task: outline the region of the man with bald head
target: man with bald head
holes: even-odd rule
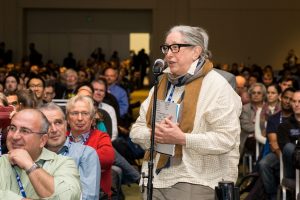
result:
[[[246,81],[245,77],[244,77],[240,75],[236,76],[236,85],[237,92],[241,97],[242,92],[247,90],[246,85]]]
[[[79,174],[75,163],[71,158],[60,156],[44,148],[48,139],[47,131],[48,133],[49,123],[46,117],[39,111],[35,109],[24,109],[15,114],[12,118],[10,126],[8,128],[7,143],[8,153],[0,157],[0,197],[4,199],[12,199],[16,200],[31,199],[54,199],[75,200],[80,199],[81,191],[79,179]]]

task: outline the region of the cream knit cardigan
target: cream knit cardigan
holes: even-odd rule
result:
[[[181,164],[164,169],[157,175],[154,168],[154,175],[153,184],[154,188],[167,188],[179,182],[185,182],[195,184],[199,184],[210,187],[214,189],[218,182],[223,180],[235,182],[238,176],[239,149],[240,137],[240,123],[239,118],[242,108],[242,104],[239,96],[232,88],[225,78],[213,70],[207,74],[203,80],[199,98],[198,97],[197,109],[195,118],[193,131],[186,134],[186,144],[183,148],[183,155]],[[140,115],[132,127],[130,134],[131,140],[146,149],[150,147],[150,130],[146,124],[146,115],[150,100],[153,93],[152,87],[147,98],[142,104],[140,110]],[[175,100],[179,98],[184,88],[182,87],[176,89],[172,99]],[[142,172],[148,173],[148,164],[144,160],[142,168]],[[158,153],[155,159],[155,167],[159,155]],[[147,185],[147,179],[145,179],[143,184]]]

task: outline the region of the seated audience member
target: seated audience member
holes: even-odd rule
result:
[[[19,80],[18,76],[14,73],[10,73],[5,77],[4,82],[4,92],[13,92],[17,90],[18,88]]]
[[[55,91],[55,87],[54,84],[48,83],[46,82],[45,86],[43,99],[44,101],[50,103],[48,102],[52,102],[52,98],[53,100],[56,95]]]
[[[36,96],[32,90],[28,89],[24,89],[16,92],[18,101],[18,106],[19,110],[21,110],[25,108],[36,108],[37,106],[37,100]]]
[[[114,108],[110,105],[106,103],[103,102],[104,99],[106,95],[106,90],[107,86],[106,81],[107,80],[99,78],[101,79],[95,80],[91,83],[94,90],[93,97],[94,100],[98,107],[99,108],[104,110],[109,113],[112,123],[112,131],[111,140],[114,141],[118,136],[118,125],[116,112]]]
[[[112,181],[111,172],[111,168],[115,158],[114,152],[109,135],[96,129],[93,129],[92,126],[95,116],[96,112],[94,106],[93,101],[90,97],[81,95],[77,95],[69,100],[66,106],[67,119],[70,129],[70,130],[67,134],[73,142],[84,144],[92,147],[96,150],[101,164],[101,179],[100,186],[103,193],[101,194],[100,198],[106,195],[109,197],[111,196],[111,187]]]
[[[135,183],[140,179],[140,175],[138,171],[132,166],[128,162],[115,148],[115,157],[113,165],[117,166],[118,167],[122,170],[122,177],[121,179],[122,183],[126,184]],[[77,95],[82,95],[87,96],[91,98],[93,93],[91,88],[85,85],[79,88]],[[104,127],[99,127],[98,123],[96,121],[96,125],[97,129],[103,132],[106,132],[106,128],[107,124],[106,123],[105,124],[106,120],[104,120]],[[101,116],[99,116],[97,117],[102,117],[102,112],[97,114]],[[94,108],[97,109],[97,107]],[[107,116],[110,117],[110,115]]]
[[[250,103],[250,95],[247,90],[243,91],[242,90],[241,96],[240,94],[241,100],[243,105]]]
[[[287,120],[293,113],[290,102],[292,98],[293,94],[295,90],[293,88],[289,88],[282,92],[281,99],[281,110],[275,114],[269,117],[267,123],[266,132],[270,147],[270,151],[259,161],[259,173],[262,179],[263,184],[265,189],[265,191],[270,199],[276,199],[277,189],[279,182],[279,172],[280,168],[279,157],[281,152],[278,145],[277,139],[277,135],[276,135],[279,124],[280,124]]]
[[[264,100],[267,94],[266,95],[266,90],[265,86],[261,83],[255,83],[250,87],[248,92],[250,95],[250,103],[243,105],[243,107],[242,112],[240,117],[241,131],[240,153],[243,154],[245,148],[249,151],[254,154],[255,144],[254,132],[255,130],[255,118],[257,110],[262,108],[264,104]]]
[[[28,89],[22,89],[24,90],[19,90],[15,92],[7,92],[6,95],[7,96],[8,104],[13,106],[15,109],[15,111],[19,111],[25,108],[36,108],[37,104],[37,101],[36,96],[32,90]]]
[[[247,81],[243,76],[239,75],[237,76],[236,77],[236,90],[240,97],[243,91],[247,91],[246,83]]]
[[[8,106],[9,105],[13,106],[16,111],[20,110],[19,109],[19,106],[18,97],[16,93],[16,91],[5,91],[4,93],[8,102]]]
[[[261,144],[265,144],[264,147],[264,151],[269,151],[269,144],[265,142],[267,140],[266,136],[266,132],[265,130],[269,116],[270,116],[280,111],[281,109],[279,96],[281,92],[281,90],[279,86],[275,84],[271,84],[266,87],[267,90],[266,101],[262,108],[259,112],[257,110],[256,122],[257,124],[255,128],[255,139]]]
[[[267,87],[273,84],[274,84],[274,80],[273,73],[272,73],[268,71],[266,72],[264,72],[263,75],[262,80],[263,84]]]
[[[291,103],[293,111],[294,114],[288,119],[286,121],[279,125],[277,133],[278,142],[282,155],[284,167],[284,177],[294,179],[295,177],[295,168],[293,165],[293,155],[292,157],[295,147],[295,143],[298,139],[300,135],[300,91],[296,91],[293,95]]]
[[[279,86],[281,87],[281,91],[283,91],[287,88],[294,88],[294,79],[290,77],[282,77],[279,81]]]
[[[108,86],[108,92],[112,94],[117,99],[119,106],[120,117],[123,118],[125,118],[126,114],[128,113],[129,103],[127,92],[120,86],[117,84],[118,76],[118,70],[112,67],[109,67],[105,69],[104,74],[105,78],[106,78]]]
[[[90,82],[88,79],[89,79],[88,76],[88,75],[85,69],[80,69],[78,72],[78,85],[84,85]]]
[[[6,97],[1,91],[0,93],[0,106],[8,106],[8,102]]]
[[[60,107],[53,103],[48,103],[39,108],[39,109],[47,118],[50,124],[50,127],[48,131],[48,139],[47,143],[46,148],[58,154],[70,157],[74,159],[76,163],[79,170],[81,186],[82,186],[82,200],[99,200],[100,176],[101,170],[98,156],[95,150],[88,146],[76,143],[70,141],[69,137],[66,137],[67,128],[67,124],[64,113]]]
[[[26,84],[27,88],[32,90],[35,94],[37,99],[37,105],[41,106],[44,102],[43,101],[44,94],[45,82],[40,76],[36,75],[31,77],[30,77]]]
[[[78,75],[76,71],[72,69],[67,69],[64,74],[65,76],[65,87],[62,92],[58,91],[56,91],[56,93],[58,96],[57,98],[65,99],[69,99],[77,94],[76,93],[76,92],[78,88]],[[62,95],[59,95],[60,94]]]
[[[108,112],[102,109],[97,107],[95,104],[96,102],[93,100],[96,111],[95,120],[93,125],[100,131],[108,133],[111,138],[112,136],[112,121],[111,117]],[[89,98],[93,98],[93,95],[94,91],[92,86],[90,85],[84,85],[79,88],[78,89],[77,95],[81,95],[91,97]]]
[[[248,88],[251,88],[252,85],[259,82],[259,75],[256,73],[251,73],[249,76],[247,84],[248,84]]]
[[[39,111],[35,109],[25,109],[18,112],[12,117],[10,126],[8,128],[7,145],[9,152],[1,157],[0,158],[0,195],[2,199],[12,199],[16,200],[27,199],[58,199],[71,200],[80,199],[81,191],[78,170],[73,159],[57,155],[43,147],[47,144],[49,123],[45,116]]]
[[[280,111],[281,109],[280,103],[280,99],[279,98],[282,91],[280,87],[278,85],[274,84],[269,84],[271,85],[266,86],[267,92],[267,100],[265,105],[264,105],[262,114],[266,116],[263,117],[267,120],[268,120],[268,117]]]

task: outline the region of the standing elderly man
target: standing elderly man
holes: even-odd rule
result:
[[[100,176],[101,170],[98,156],[95,150],[88,146],[76,143],[70,141],[69,137],[66,137],[67,127],[67,123],[65,119],[65,115],[60,107],[53,103],[43,104],[39,109],[47,118],[50,124],[50,127],[48,131],[48,139],[47,143],[46,148],[58,154],[70,157],[74,159],[76,163],[79,170],[82,189],[82,200],[99,200]]]
[[[44,148],[47,142],[48,137],[47,132],[49,127],[49,123],[46,117],[39,111],[35,109],[24,109],[15,114],[12,118],[10,126],[8,128],[7,145],[9,153],[0,157],[0,194],[1,198],[19,200],[24,199],[42,199],[40,198],[51,199],[79,200],[81,193],[79,177],[78,171],[73,159],[58,155]]]
[[[177,122],[167,117],[155,124],[155,143],[175,145],[175,151],[173,156],[157,152],[154,160],[153,199],[187,199],[194,199],[209,200],[214,199],[214,189],[221,180],[236,182],[238,175],[239,149],[240,132],[239,117],[241,110],[241,102],[240,98],[225,78],[213,69],[213,63],[209,60],[210,54],[208,47],[208,36],[205,30],[199,27],[183,26],[175,26],[168,31],[164,44],[160,47],[168,67],[164,70],[158,86],[157,96],[162,107],[171,103],[180,103],[182,108],[180,116]],[[142,145],[145,149],[149,149],[150,143],[152,115],[153,95],[153,87],[147,98],[141,106],[140,115],[131,130],[130,136],[134,142]],[[142,171],[149,175],[147,162],[143,162]],[[149,151],[145,154],[145,159],[149,161]],[[146,184],[148,180],[142,180],[140,184]],[[145,191],[143,198],[147,197]]]
[[[76,142],[93,147],[97,152],[101,165],[101,178],[100,187],[104,195],[111,196],[111,189],[112,181],[111,172],[111,168],[115,158],[114,151],[109,135],[96,129],[93,129],[92,125],[94,121],[95,117],[95,109],[93,101],[90,97],[81,95],[77,95],[69,100],[66,106],[67,118],[68,123],[70,127],[70,132],[67,133],[71,141]]]

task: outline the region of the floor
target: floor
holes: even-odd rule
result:
[[[130,186],[124,185],[122,187],[123,192],[125,196],[126,200],[139,200],[143,199],[141,197],[140,189],[138,185],[136,184],[131,184]]]

